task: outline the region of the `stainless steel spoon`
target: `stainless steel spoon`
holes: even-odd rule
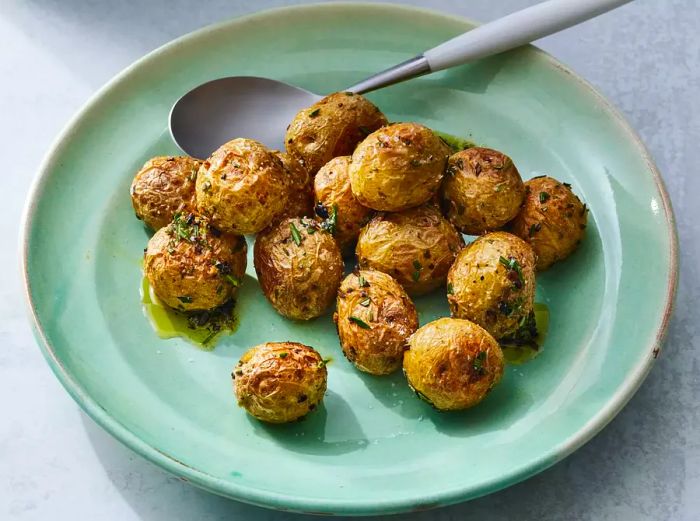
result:
[[[214,80],[201,85],[190,91],[175,103],[170,112],[170,132],[176,144],[186,153],[195,157],[205,158],[221,144],[236,137],[248,137],[259,141],[273,148],[283,149],[284,130],[299,110],[321,99],[319,95],[276,80],[258,77],[233,76]],[[572,26],[627,3],[632,0],[549,0],[480,26],[441,44],[413,58],[370,77],[344,90],[361,94],[413,78],[479,59],[517,47]]]

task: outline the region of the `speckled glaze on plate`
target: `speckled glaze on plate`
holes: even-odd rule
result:
[[[538,299],[551,307],[550,329],[542,355],[526,365],[509,367],[503,382],[481,406],[460,414],[438,414],[410,393],[401,374],[382,379],[358,373],[343,359],[329,314],[305,325],[279,317],[262,296],[251,263],[239,301],[240,327],[212,352],[200,351],[181,339],[159,340],[142,314],[139,298],[141,253],[149,236],[133,216],[127,190],[134,171],[150,156],[177,152],[165,128],[170,105],[183,93],[206,80],[229,75],[258,75],[280,79],[321,93],[334,91],[471,27],[471,22],[427,11],[391,5],[323,4],[269,11],[206,28],[168,44],[135,63],[103,88],[70,123],[46,157],[28,200],[21,249],[27,293],[38,342],[54,372],[77,402],[110,433],[149,460],[207,490],[251,503],[284,510],[358,515],[423,509],[465,500],[506,487],[555,463],[590,439],[623,407],[651,369],[668,321],[676,285],[677,247],[672,212],[661,179],[642,144],[617,111],[581,79],[540,50],[528,47],[369,95],[394,120],[414,120],[507,152],[526,178],[545,172],[572,184],[592,209],[585,243],[574,256],[539,277]],[[239,356],[253,343],[296,340],[316,347],[324,357],[332,357],[325,405],[303,422],[285,426],[266,426],[248,418],[234,403],[229,373]],[[421,324],[448,313],[444,294],[417,299]]]

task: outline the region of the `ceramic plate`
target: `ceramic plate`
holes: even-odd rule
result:
[[[676,239],[668,197],[648,153],[624,120],[594,89],[545,53],[530,47],[387,89],[369,96],[394,120],[412,120],[508,152],[526,178],[546,173],[571,183],[592,210],[586,238],[576,255],[538,277],[538,300],[551,308],[550,330],[542,354],[526,365],[508,367],[503,383],[478,408],[458,414],[440,414],[411,395],[401,374],[380,378],[360,374],[342,357],[330,315],[299,325],[277,315],[263,297],[250,264],[238,305],[240,328],[208,353],[178,339],[159,340],[143,314],[139,300],[141,253],[149,237],[130,209],[129,186],[134,172],[150,156],[178,153],[166,130],[169,108],[178,97],[200,83],[232,74],[273,77],[321,93],[340,90],[371,73],[401,61],[473,26],[468,21],[431,12],[390,5],[328,4],[269,11],[200,30],[163,47],[134,64],[103,88],[68,126],[46,158],[28,201],[22,249],[28,297],[39,343],[52,369],[77,402],[107,431],[149,460],[207,490],[254,504],[286,510],[349,514],[387,513],[445,505],[492,492],[523,479],[559,461],[597,433],[628,401],[654,363],[669,315],[676,282]],[[301,341],[332,358],[325,406],[302,422],[285,426],[267,426],[250,419],[234,402],[229,374],[239,355],[252,344],[284,340]],[[421,324],[448,313],[443,293],[417,300]]]

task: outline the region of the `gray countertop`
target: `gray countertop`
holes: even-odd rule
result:
[[[28,186],[46,149],[68,119],[96,89],[133,60],[175,37],[209,23],[267,7],[299,3],[285,0],[244,1],[130,0],[3,0],[0,4],[0,150],[4,166],[0,178],[0,192],[6,197],[0,231],[6,242],[0,256],[0,519],[23,520],[106,519],[159,521],[245,519],[265,520],[302,519],[306,517],[272,512],[223,499],[198,490],[159,470],[118,443],[86,417],[54,378],[34,342],[25,314],[16,250],[20,214]],[[700,520],[700,286],[700,225],[698,160],[694,155],[700,141],[700,7],[695,0],[638,0],[611,14],[540,42],[541,46],[585,76],[618,106],[646,141],[664,176],[675,208],[681,247],[681,275],[676,310],[661,358],[644,385],[623,411],[602,433],[569,458],[530,480],[493,495],[461,505],[404,517],[408,520],[663,520]],[[414,0],[408,2],[485,21],[531,4],[535,0]]]

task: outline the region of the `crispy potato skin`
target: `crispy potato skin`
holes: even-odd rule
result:
[[[343,265],[341,253],[336,242],[330,234],[320,229],[317,221],[295,218],[286,220],[258,234],[254,248],[254,263],[259,282],[266,297],[277,311],[285,317],[300,320],[307,320],[320,316],[333,302],[343,275]],[[292,233],[292,225],[299,233],[300,242],[297,246]]]
[[[361,270],[346,277],[338,290],[337,311],[334,315],[343,353],[359,370],[376,375],[384,375],[392,373],[401,366],[406,340],[418,328],[418,319],[415,306],[403,288],[390,276],[382,272],[371,270]],[[361,319],[371,330],[355,322],[350,317]]]
[[[299,112],[290,124],[285,135],[285,146],[288,153],[300,161],[312,176],[325,164],[333,158],[351,154],[359,142],[369,133],[387,124],[386,118],[376,106],[360,95],[343,92],[338,92],[327,96],[310,107]]]
[[[242,282],[247,264],[247,246],[244,237],[219,232],[208,225],[207,221],[198,217],[192,217],[192,223],[183,225],[180,229],[185,231],[190,238],[182,238],[177,233],[177,216],[176,222],[160,229],[149,241],[144,260],[144,270],[151,286],[159,298],[170,307],[185,311],[213,309],[229,300],[237,290],[226,275]]]
[[[573,192],[569,186],[550,177],[544,176],[529,180],[525,183],[526,196],[519,213],[509,225],[509,231],[530,243],[537,257],[537,271],[545,270],[555,263],[568,257],[578,246],[585,234],[588,214],[587,208]]]
[[[472,235],[478,235],[501,228],[516,216],[525,197],[525,188],[519,173],[510,158],[501,152],[486,148],[473,147],[459,152],[451,156],[448,161],[447,172],[441,187],[441,202],[443,211],[450,222],[461,232]]]
[[[486,330],[467,320],[451,318],[442,318],[427,324],[414,333],[408,340],[409,349],[404,353],[403,370],[411,387],[421,397],[440,410],[457,410],[469,408],[481,402],[492,388],[501,380],[504,370],[504,359],[502,351],[498,343]]]
[[[313,209],[314,205],[314,189],[313,184],[314,180],[299,162],[283,152],[275,151],[275,155],[281,160],[283,165],[287,171],[290,179],[290,186],[287,196],[287,201],[285,207],[281,213],[274,218],[273,223],[279,222],[287,218],[300,217],[312,217],[314,213]]]
[[[239,405],[258,420],[270,423],[286,423],[300,419],[313,410],[322,400],[327,387],[327,370],[321,356],[312,348],[299,343],[289,342],[267,343],[253,347],[242,356],[232,372],[235,393]]]
[[[396,213],[382,213],[375,216],[360,233],[356,249],[359,264],[362,269],[374,269],[391,275],[405,288],[409,295],[419,295],[427,293],[444,284],[448,271],[459,251],[464,245],[464,239],[442,215],[435,205],[427,204],[419,207]]]
[[[238,234],[246,234],[257,233],[272,223],[275,217],[285,209],[290,182],[289,174],[278,157],[261,144],[253,140],[240,138],[226,143],[214,152],[211,157],[202,164],[197,177],[196,198],[198,211],[211,220],[213,224],[223,231]]]
[[[423,204],[436,194],[444,174],[449,150],[445,144],[428,128],[416,123],[397,123],[382,128],[372,133],[359,144],[353,153],[350,171],[350,180],[353,192],[362,205],[378,210],[387,211],[400,211]]]
[[[130,190],[132,204],[137,218],[141,220],[151,229],[157,230],[169,224],[177,212],[188,212],[193,210],[195,205],[195,182],[202,161],[186,156],[175,157],[171,156],[159,156],[148,160],[137,173],[132,182]]]
[[[497,341],[516,332],[523,319],[528,317],[533,310],[535,291],[535,257],[531,247],[525,242],[513,235],[505,232],[493,232],[480,237],[461,251],[448,273],[448,300],[453,317],[470,320],[487,330]],[[522,281],[516,269],[505,264],[514,260],[522,275]]]
[[[350,184],[348,172],[351,160],[350,156],[341,156],[333,159],[321,168],[315,176],[314,183],[315,202],[324,206],[327,211],[331,211],[334,205],[337,209],[337,220],[335,236],[343,253],[352,253],[361,229],[367,222],[374,212],[361,204],[353,194]]]

